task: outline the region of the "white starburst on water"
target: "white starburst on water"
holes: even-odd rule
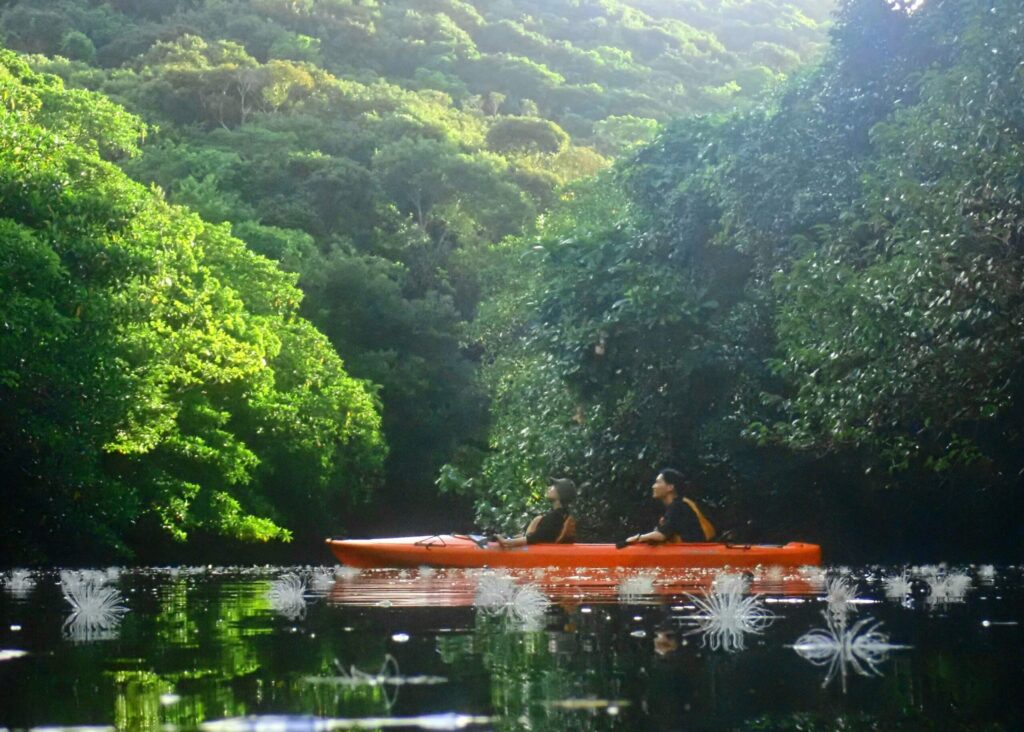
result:
[[[315,592],[322,594],[327,592],[334,586],[335,577],[333,569],[325,567],[315,567],[310,574],[310,585]]]
[[[842,576],[827,580],[825,585],[826,601],[828,605],[829,613],[837,617],[843,617],[856,610],[855,602],[857,593],[857,588],[848,577]]]
[[[29,594],[35,586],[36,582],[32,577],[30,571],[22,569],[15,569],[4,577],[4,584],[7,592],[19,598],[23,598]]]
[[[893,600],[904,601],[909,597],[912,591],[912,585],[909,572],[905,571],[900,574],[887,577],[883,579],[886,597]]]
[[[479,578],[473,603],[478,607],[484,609],[490,609],[504,606],[511,600],[516,588],[516,584],[513,579],[503,574],[488,574]]]
[[[336,578],[344,580],[352,579],[361,575],[362,570],[356,567],[345,565],[336,568],[334,573]]]
[[[749,576],[741,573],[723,572],[719,572],[712,580],[712,591],[725,594],[732,593],[745,594],[750,587],[751,581]]]
[[[346,668],[336,660],[334,664],[339,673],[335,676],[310,676],[303,679],[307,684],[318,685],[355,687],[361,686],[378,687],[382,689],[388,711],[397,700],[399,686],[416,686],[443,684],[448,681],[447,677],[424,675],[402,676],[396,659],[388,653],[379,671],[375,673],[362,671],[354,665]]]
[[[267,598],[274,611],[290,620],[304,619],[306,610],[306,584],[302,577],[293,573],[286,573],[277,580],[273,581],[267,593]]]
[[[878,666],[886,659],[891,651],[910,647],[890,643],[888,635],[880,630],[882,623],[870,617],[864,618],[851,625],[847,624],[846,616],[825,611],[826,629],[814,629],[800,637],[792,647],[803,658],[818,666],[827,666],[828,670],[822,686],[826,687],[836,676],[840,675],[843,693],[847,691],[847,669],[851,667],[856,674],[864,676],[881,676]]]
[[[929,590],[927,601],[930,606],[944,606],[950,604],[963,602],[966,594],[972,583],[971,577],[958,571],[953,573],[929,577],[926,580]]]
[[[811,565],[804,565],[799,568],[799,574],[808,582],[814,584],[823,584],[826,579],[826,570],[820,567]]]
[[[474,600],[475,606],[489,614],[503,617],[525,627],[536,627],[543,618],[550,601],[535,585],[529,584],[519,585],[509,576],[498,574],[490,574],[482,577],[479,582]]]
[[[785,576],[785,571],[783,567],[778,565],[770,565],[764,569],[763,575],[766,580],[770,582],[781,582]]]
[[[436,575],[437,571],[436,569],[432,567],[427,565],[423,565],[418,568],[419,575],[420,579],[428,579],[432,578]]]
[[[654,577],[647,574],[638,574],[638,575],[624,579],[617,585],[617,592],[620,599],[624,601],[636,600],[653,595],[655,593],[654,584]]]
[[[775,616],[763,606],[763,600],[759,595],[745,596],[749,586],[749,580],[743,575],[723,573],[717,576],[712,584],[712,588],[702,596],[688,595],[698,611],[689,618],[698,625],[692,633],[702,633],[702,643],[716,651],[720,649],[731,653],[745,649],[745,635],[750,634],[759,635],[775,620]]]
[[[72,608],[72,612],[64,622],[63,629],[66,636],[71,640],[85,642],[115,638],[123,615],[129,611],[122,603],[122,595],[117,589],[107,586],[109,579],[106,573],[92,570],[74,571],[64,570],[60,572],[62,593]]]

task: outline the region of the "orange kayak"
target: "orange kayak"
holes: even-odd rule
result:
[[[483,543],[466,535],[435,535],[429,536],[360,540],[326,540],[338,561],[351,566],[364,568],[432,566],[439,567],[548,568],[622,568],[753,567],[759,565],[794,566],[821,564],[821,551],[819,545],[793,542],[782,545],[750,545],[707,543],[679,543],[656,545],[634,545],[618,550],[613,544],[535,544],[505,550],[495,543]]]

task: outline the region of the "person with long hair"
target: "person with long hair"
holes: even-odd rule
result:
[[[523,535],[512,538],[497,537],[497,542],[504,548],[512,548],[535,543],[572,543],[575,539],[575,522],[568,511],[577,494],[577,488],[572,480],[565,478],[552,478],[545,497],[553,504],[551,510],[534,518],[527,527]]]

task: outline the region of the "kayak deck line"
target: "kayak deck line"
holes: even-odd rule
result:
[[[686,567],[752,567],[760,565],[797,566],[821,564],[821,550],[819,545],[799,542],[775,544],[674,543],[657,545],[637,544],[618,550],[613,544],[595,543],[559,544],[535,544],[506,549],[495,543],[464,535],[443,535],[348,540],[328,539],[327,543],[336,558],[344,564],[364,568],[432,566],[437,567],[482,567],[505,568],[572,567],[604,568],[611,567],[663,568]]]

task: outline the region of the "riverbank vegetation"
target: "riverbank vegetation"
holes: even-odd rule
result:
[[[50,557],[137,551],[158,535],[270,540],[379,527],[444,531],[469,499],[482,526],[508,526],[536,508],[545,478],[559,472],[593,484],[581,505],[591,530],[607,536],[640,519],[648,482],[665,463],[685,468],[719,520],[753,539],[804,538],[850,548],[859,534],[892,548],[956,527],[966,546],[1005,546],[1020,534],[1008,517],[1021,506],[1021,137],[1020,15],[1011,3],[844,1],[823,58],[832,3],[816,0],[570,2],[261,0],[7,2],[0,16],[3,97],[4,329],[0,334],[1,465],[14,480],[0,527],[5,556]]]
[[[1020,44],[1024,19],[1015,3],[929,2],[916,6],[864,1],[844,4],[825,59],[759,106],[741,113],[681,120],[612,170],[569,188],[569,201],[532,236],[502,243],[490,272],[497,292],[477,324],[490,356],[485,373],[495,395],[491,451],[479,457],[475,474],[450,467],[451,488],[476,491],[481,520],[496,522],[534,500],[530,478],[563,472],[593,481],[589,525],[629,524],[660,464],[686,465],[699,498],[743,539],[809,538],[842,553],[876,556],[865,541],[889,551],[952,553],[960,547],[1020,550],[1024,355],[1024,112]]]

